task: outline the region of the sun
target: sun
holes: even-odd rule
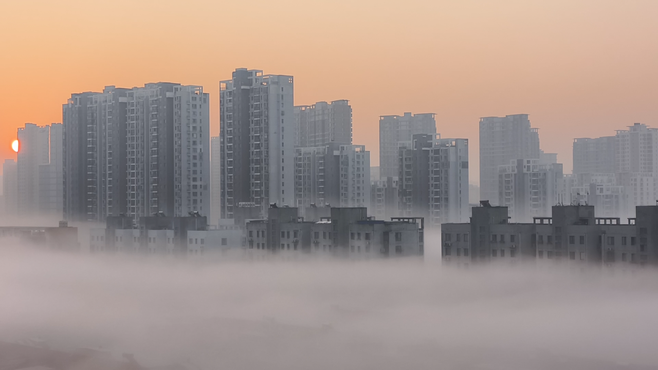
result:
[[[19,146],[20,144],[18,140],[14,140],[12,143],[12,150],[17,153],[18,153],[19,150]]]

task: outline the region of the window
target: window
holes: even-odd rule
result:
[[[640,252],[646,252],[646,245],[642,244],[640,246]]]
[[[355,233],[353,232],[351,232],[350,235],[351,240],[355,240]]]
[[[579,239],[579,243],[582,245],[586,244],[585,243],[585,236],[580,236]]]
[[[461,254],[461,250],[460,248],[456,248],[456,256],[460,256]]]
[[[553,242],[553,237],[552,235],[548,235],[546,239],[547,244],[552,244]]]
[[[492,234],[490,239],[491,243],[497,243],[497,236],[496,234]]]
[[[547,251],[547,257],[548,259],[552,259],[553,257],[553,252],[551,251]]]
[[[570,260],[575,260],[576,258],[576,253],[574,252],[569,252],[569,256]]]
[[[446,256],[450,256],[451,254],[451,247],[449,245],[445,245],[444,248],[444,255]]]
[[[612,236],[608,237],[607,238],[607,245],[612,246],[615,244],[615,240],[613,239],[616,239]]]
[[[468,240],[469,234],[464,234],[464,237],[463,238],[464,242],[468,242]]]
[[[500,257],[505,257],[505,251],[506,250],[502,249],[500,251]]]
[[[327,232],[325,231],[323,231],[323,239],[327,239]]]
[[[510,248],[510,257],[513,258],[516,256],[516,248],[512,248],[511,250]]]
[[[402,240],[402,233],[400,232],[396,232],[395,235],[395,241],[397,242],[401,242]]]
[[[319,232],[315,231],[317,232],[314,232],[314,237],[315,239],[319,239]]]
[[[461,241],[461,234],[456,234],[456,241],[459,242]]]
[[[285,231],[281,231],[281,238],[285,238]]]
[[[500,243],[505,243],[505,236],[506,235],[502,234],[500,236]]]
[[[222,246],[226,246],[227,244],[227,238],[222,238],[221,240],[221,244]]]
[[[621,244],[622,246],[626,246],[627,244],[627,238],[626,236],[622,236],[621,239]]]
[[[469,256],[469,249],[464,249],[464,256]]]
[[[298,238],[298,230],[294,230],[293,232],[293,236],[294,238]]]
[[[443,237],[443,240],[446,241],[451,241],[451,234],[447,233],[445,233]]]
[[[631,247],[632,246],[636,245],[636,237],[631,237],[630,240]]]
[[[496,249],[492,249],[492,257],[497,257],[497,251]]]
[[[364,238],[365,236],[365,240],[370,240],[370,233],[365,233]]]
[[[249,237],[253,237],[253,232],[251,229],[249,232]]]
[[[569,237],[569,243],[570,245],[574,245],[575,243],[575,236],[571,235]]]
[[[544,243],[544,240],[543,235],[538,235],[537,238],[537,243],[541,245],[545,244]]]
[[[397,254],[401,254],[402,252],[402,246],[399,245],[395,247],[395,250]]]
[[[361,240],[361,234],[359,231],[357,234],[357,240]]]
[[[205,239],[201,238],[203,239],[200,239],[200,244],[204,245],[205,243]]]
[[[510,235],[510,241],[511,243],[515,243],[516,241],[516,235]]]
[[[286,231],[286,236],[289,240],[290,236],[290,231]]]

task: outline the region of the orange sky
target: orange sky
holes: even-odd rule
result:
[[[72,92],[99,91],[106,85],[130,87],[150,82],[167,81],[202,85],[212,96],[211,121],[213,136],[218,133],[218,80],[229,78],[234,67],[262,68],[266,73],[295,75],[296,104],[309,104],[319,100],[350,99],[354,115],[354,143],[366,145],[371,152],[373,166],[378,163],[378,115],[412,112],[437,112],[437,130],[445,137],[465,137],[471,139],[471,182],[478,183],[478,119],[482,116],[528,113],[534,126],[539,128],[543,150],[559,153],[559,160],[571,171],[571,138],[604,136],[639,121],[658,128],[658,1],[499,0],[495,1],[383,0],[211,0],[181,1],[154,0],[42,0],[0,1],[0,160],[13,156],[10,147],[17,128],[28,121],[41,125],[61,121],[61,106]]]

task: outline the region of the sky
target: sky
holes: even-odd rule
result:
[[[216,261],[206,255],[203,260],[171,260],[162,256],[128,257],[81,254],[48,254],[8,241],[0,252],[0,289],[3,299],[0,309],[0,343],[40,340],[53,349],[99,348],[119,358],[122,353],[132,353],[142,365],[161,365],[178,362],[192,363],[191,369],[403,369],[640,369],[626,364],[651,365],[642,369],[658,369],[658,354],[655,350],[658,300],[655,270],[615,271],[569,269],[553,264],[542,270],[533,264],[475,266],[467,270],[442,267],[438,258],[355,261],[309,259],[286,262],[271,255],[265,261],[239,261],[223,255]],[[438,248],[438,244],[428,239],[428,248]]]
[[[0,2],[0,161],[14,156],[10,146],[16,135],[16,129],[28,122],[43,125],[61,121],[61,106],[73,92],[100,91],[107,85],[130,87],[161,81],[200,85],[211,94],[211,134],[219,134],[219,80],[229,79],[234,68],[260,69],[269,74],[287,74],[295,76],[295,105],[349,98],[353,107],[354,144],[364,144],[371,152],[371,165],[378,165],[378,116],[391,114],[435,112],[438,132],[444,137],[470,139],[470,183],[478,183],[478,118],[527,112],[534,127],[538,127],[543,151],[558,153],[567,173],[572,169],[571,151],[573,138],[611,135],[638,121],[658,128],[658,41],[658,2],[651,0],[622,1],[610,0],[511,0],[407,1],[375,0],[289,0],[213,1],[133,0],[93,1],[7,0]]]

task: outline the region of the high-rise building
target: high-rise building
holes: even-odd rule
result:
[[[589,173],[587,174],[608,173],[616,173],[616,137],[612,136],[610,137],[602,137],[593,139],[589,138],[575,138],[573,144],[573,173],[578,174]]]
[[[3,166],[3,174],[2,178],[3,184],[4,211],[5,215],[9,216],[16,215],[18,211],[18,191],[17,168],[16,162],[12,159],[5,159]]]
[[[352,109],[347,100],[337,100],[330,103],[324,102],[318,102],[313,105],[301,106],[295,106],[295,123],[296,127],[295,144],[296,147],[317,147],[332,142],[343,144],[352,144]]]
[[[200,86],[187,86],[171,83],[153,83],[130,89],[120,89],[110,85],[100,93],[89,92],[73,95],[64,106],[64,214],[67,219],[86,221],[103,221],[107,216],[124,214],[137,218],[161,212],[168,216],[184,216],[191,212],[207,214],[210,201],[209,120],[208,96]]]
[[[398,190],[399,182],[397,177],[388,177],[386,178],[373,180],[371,177],[371,208],[368,209],[370,215],[382,220],[389,219],[400,215],[398,208],[399,198]]]
[[[88,92],[73,94],[63,106],[63,157],[64,179],[64,219],[76,221],[103,221],[108,214],[116,216],[127,213],[127,179],[127,134],[126,130],[127,110],[127,89],[120,89],[113,86],[107,86],[102,93]]]
[[[529,222],[534,217],[548,217],[551,213],[551,207],[557,205],[560,197],[563,175],[563,164],[555,163],[544,164],[538,159],[518,159],[512,161],[507,165],[499,166],[499,198],[498,205],[508,207],[512,220],[516,222]]]
[[[538,132],[537,128],[532,128],[527,114],[519,114],[502,117],[484,117],[480,119],[479,127],[480,139],[480,200],[489,200],[491,204],[496,205],[499,199],[498,182],[498,167],[502,165],[509,165],[511,160],[524,159],[540,159],[540,149]]]
[[[235,208],[244,203],[253,203],[260,206],[263,216],[271,203],[282,205],[294,205],[295,126],[294,103],[294,85],[292,76],[276,75],[263,75],[263,71],[240,68],[233,71],[232,80],[220,81],[220,135],[221,157],[221,218],[234,218]]]
[[[211,137],[211,198],[210,223],[212,225],[218,225],[221,211],[221,153],[220,136]]]
[[[468,139],[441,139],[439,134],[429,135],[419,134],[413,136],[411,147],[400,150],[399,155],[400,170],[399,175],[399,198],[400,212],[402,216],[424,217],[430,226],[438,226],[442,223],[451,222],[464,222],[468,217],[469,206]]]
[[[63,216],[63,198],[64,192],[63,181],[63,125],[58,123],[53,123],[50,127],[50,142],[49,150],[50,154],[49,163],[40,165],[39,172],[39,213],[44,216],[54,218],[60,220]]]
[[[393,115],[385,116],[381,116],[379,121],[380,149],[380,178],[391,177],[397,177],[399,172],[398,157],[400,147],[410,147],[412,136],[416,134],[435,134],[436,130],[435,113],[419,114],[413,114],[406,111],[403,116]]]
[[[312,204],[319,206],[330,205],[336,207],[370,207],[370,154],[363,145],[354,145],[330,143],[325,145],[316,147],[304,147],[296,148],[295,169],[295,194],[297,207],[304,209]]]
[[[201,86],[189,86],[170,83],[146,84],[143,88],[134,88],[127,93],[128,106],[127,133],[127,161],[128,165],[127,180],[127,215],[136,217],[149,216],[159,212],[176,217],[186,216],[191,212],[198,212],[202,215],[208,215],[210,211],[210,153],[209,110],[208,95]]]
[[[31,123],[27,123],[24,128],[18,128],[18,139],[20,143],[20,149],[17,155],[18,206],[17,213],[20,216],[33,216],[38,214],[40,210],[39,199],[40,192],[39,187],[40,184],[39,179],[40,166],[49,164],[49,158],[50,126],[41,127]]]

